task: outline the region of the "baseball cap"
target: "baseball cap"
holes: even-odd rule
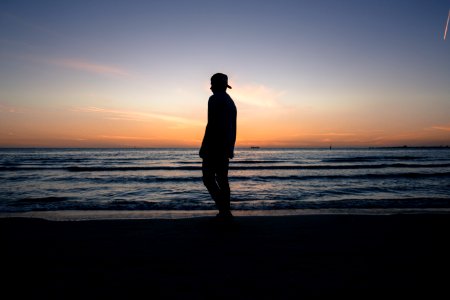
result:
[[[222,73],[215,73],[211,78],[211,85],[214,85],[225,86],[231,89],[232,89],[232,87],[228,85],[228,76]]]

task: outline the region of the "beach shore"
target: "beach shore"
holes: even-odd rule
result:
[[[164,220],[153,219],[77,221],[51,221],[34,218],[0,218],[4,279],[2,283],[4,294],[11,291],[16,299],[22,296],[70,298],[99,298],[196,299],[303,299],[343,296],[362,299],[396,295],[401,297],[418,296],[447,298],[450,293],[450,264],[448,238],[450,214],[415,214],[382,215],[333,214],[286,216],[239,216],[231,223],[220,223],[209,217]]]

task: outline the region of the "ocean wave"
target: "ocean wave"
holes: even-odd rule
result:
[[[366,164],[328,165],[262,165],[255,166],[251,165],[247,166],[234,165],[230,164],[230,170],[330,170],[339,169],[343,170],[354,169],[373,169],[396,168],[443,168],[450,167],[450,163],[434,164],[417,164],[395,163],[393,164]],[[31,171],[46,170],[65,170],[71,172],[97,172],[134,171],[169,171],[173,170],[190,171],[198,171],[202,169],[200,165],[195,166],[71,166],[62,168],[52,167],[0,167],[0,171]]]
[[[66,201],[70,199],[67,197],[63,197],[49,196],[51,197],[46,197],[28,198],[24,198],[16,200],[17,201],[13,204],[20,204],[18,205],[25,204],[43,204],[59,202]]]
[[[371,169],[394,168],[441,168],[450,167],[450,163],[440,164],[412,164],[397,163],[393,164],[366,164],[334,165],[280,165],[248,166],[230,165],[230,170],[316,170],[339,169]],[[69,172],[82,172],[105,171],[138,171],[161,170],[167,171],[172,170],[197,171],[201,170],[201,166],[138,166],[116,167],[104,167],[100,166],[96,167],[83,167],[74,166],[66,168]]]
[[[407,172],[405,173],[380,173],[358,174],[346,175],[340,174],[332,175],[328,174],[320,175],[270,175],[248,176],[233,175],[229,177],[229,180],[233,182],[246,181],[267,182],[286,181],[301,181],[324,180],[348,180],[357,179],[361,180],[392,179],[412,179],[435,178],[450,178],[450,172],[437,172],[427,173]],[[199,182],[203,181],[200,172],[197,176],[186,176],[164,177],[150,175],[142,176],[117,176],[99,177],[79,178],[79,179],[72,177],[69,178],[51,179],[53,181],[58,180],[63,181],[74,182],[78,180],[90,182],[106,184],[111,183],[156,183]]]
[[[423,173],[412,173],[380,173],[364,174],[342,175],[320,175],[304,176],[300,175],[280,176],[273,176],[259,177],[265,180],[312,180],[317,179],[321,180],[325,179],[329,180],[336,179],[389,179],[402,178],[415,179],[435,177],[443,178],[450,177],[450,172]]]
[[[419,163],[415,164],[407,163],[377,164],[334,164],[312,165],[256,165],[240,165],[240,163],[233,164],[232,162],[229,169],[232,170],[331,170],[372,169],[397,168],[445,168],[450,167],[450,163]],[[202,166],[197,163],[196,165],[185,165],[181,166],[171,165],[162,165],[144,166],[140,165],[136,166],[99,166],[70,166],[66,167],[48,166],[0,166],[0,172],[15,171],[34,171],[63,170],[71,172],[105,172],[128,171],[169,171],[173,170],[188,171],[200,171]],[[255,162],[255,164],[260,164],[259,162]]]
[[[262,200],[236,201],[232,201],[232,209],[237,210],[266,210],[289,209],[383,209],[408,208],[412,209],[439,208],[450,208],[450,198],[433,198],[400,198],[378,199],[365,199],[367,198],[355,199],[325,200],[301,200],[297,199],[272,201]],[[2,207],[1,211],[6,212],[41,211],[70,210],[173,210],[215,210],[212,200],[199,201],[196,199],[184,199],[180,201],[143,201],[119,200],[92,202],[87,201],[83,202],[75,201],[60,202],[44,205],[37,203],[16,203],[16,205],[7,207]]]
[[[354,208],[365,209],[398,208],[450,208],[450,198],[392,198],[388,199],[351,199],[329,200],[296,200],[274,201],[258,201],[240,202],[239,204],[233,203],[233,208],[245,210],[260,209],[264,210],[265,209],[350,209]]]
[[[233,209],[260,209],[378,207],[446,207],[450,188],[450,160],[447,151],[425,150],[366,150],[354,149],[334,151],[312,150],[249,151],[239,150],[235,159],[230,162],[230,181],[232,185]],[[201,162],[194,150],[134,150],[130,151],[114,150],[75,150],[56,149],[51,151],[17,150],[11,151],[0,158],[0,211],[57,210],[109,209],[126,210],[176,210],[215,209],[214,204],[202,183]]]
[[[404,160],[410,161],[421,160],[426,159],[426,157],[420,156],[357,156],[355,157],[343,157],[327,158],[322,160],[322,162],[344,162],[348,163],[357,162],[364,162],[385,161],[406,161]]]
[[[242,160],[236,159],[238,160],[233,160],[233,163],[238,164],[275,164],[284,163],[288,163],[291,161],[285,160]],[[175,163],[184,164],[194,164],[198,165],[198,161],[179,161]]]

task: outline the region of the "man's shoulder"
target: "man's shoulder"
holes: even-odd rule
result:
[[[211,95],[209,98],[208,102],[211,103],[213,103],[217,101],[217,97],[215,95]]]
[[[220,95],[220,99],[222,99],[224,101],[235,103],[234,102],[232,98],[228,93],[225,92],[218,95],[219,97]]]
[[[216,103],[227,101],[229,99],[231,99],[228,94],[224,93],[216,93],[218,94],[214,94],[209,97],[209,101],[212,102],[218,102]]]
[[[227,93],[216,93],[218,94],[214,94],[209,97],[209,103],[213,104],[217,103],[217,104],[221,103],[223,105],[233,104],[234,106],[234,102],[230,95]]]
[[[227,93],[225,93],[227,99],[231,100],[232,101],[233,101],[232,97]]]
[[[229,104],[230,105],[234,107],[236,110],[235,104],[232,98],[229,94],[226,94],[227,99]]]

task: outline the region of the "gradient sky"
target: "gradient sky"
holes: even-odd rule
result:
[[[349,146],[450,145],[450,40],[443,37],[450,6],[450,0],[394,0],[224,1],[132,1],[0,0],[0,146],[115,147],[119,146],[146,147],[199,146],[205,129],[210,76],[218,71],[228,74],[232,88],[229,92],[238,107],[238,128],[237,147],[255,145],[281,147]]]

